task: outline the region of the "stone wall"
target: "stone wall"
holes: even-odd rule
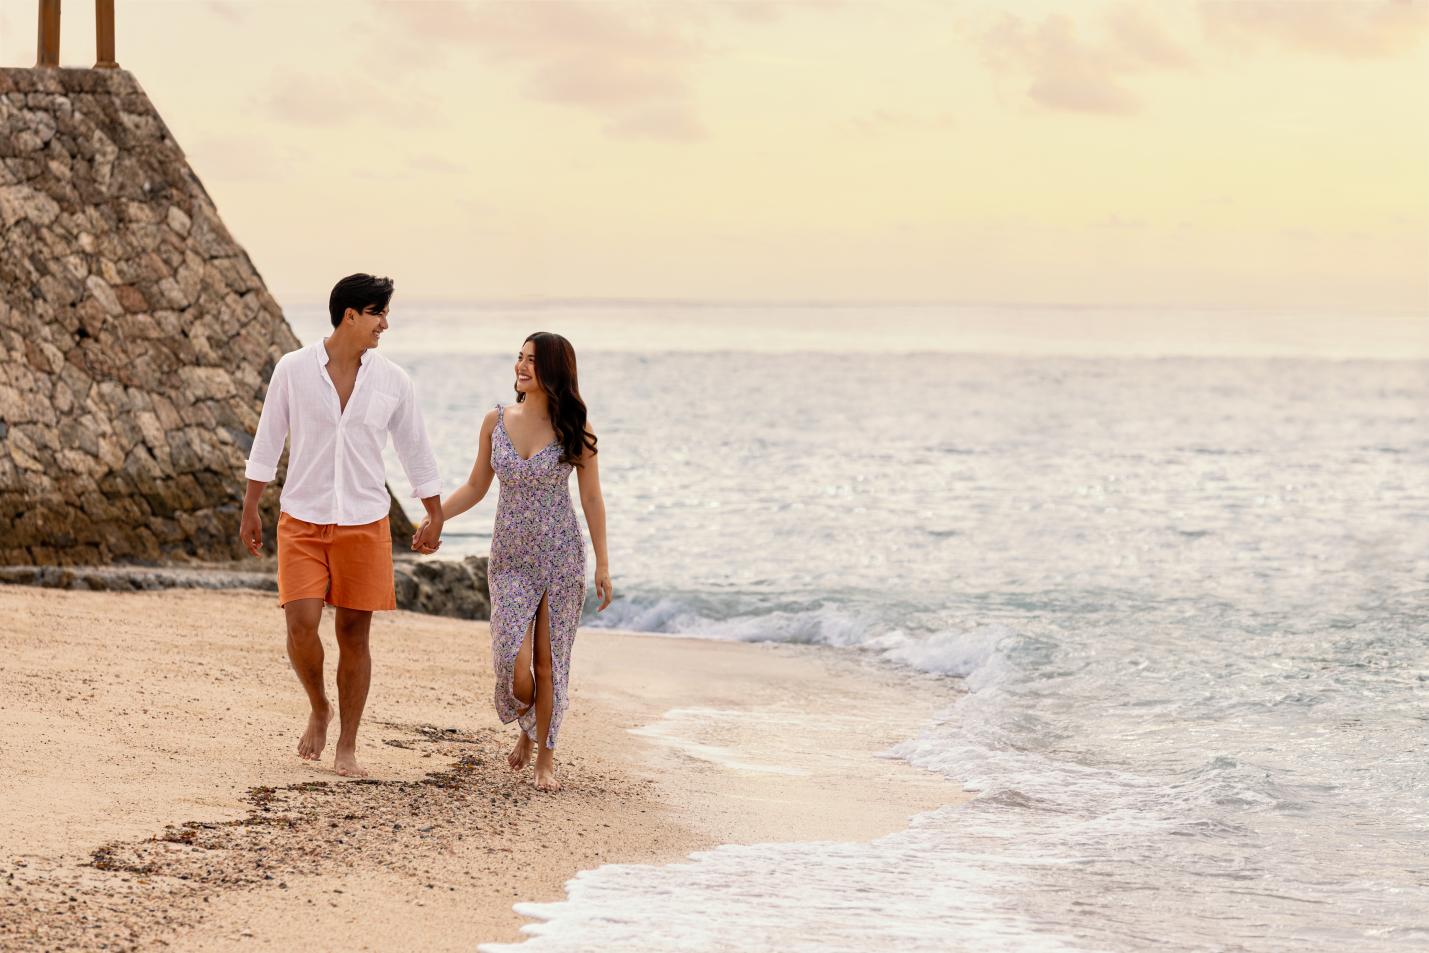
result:
[[[134,77],[122,70],[0,69],[0,564],[149,563],[240,558],[237,529],[244,486],[243,469],[269,375],[279,355],[300,345],[249,258],[227,229],[175,141]],[[280,475],[265,495],[264,520],[272,552]],[[411,539],[412,526],[393,501],[393,540]]]

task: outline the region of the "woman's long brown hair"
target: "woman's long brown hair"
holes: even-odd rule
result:
[[[562,447],[561,461],[577,467],[582,466],[581,458],[586,450],[596,454],[597,438],[586,430],[587,408],[579,393],[576,357],[572,345],[561,335],[550,332],[534,332],[524,340],[534,345],[534,360],[537,379],[547,396],[550,418],[558,440]],[[517,391],[516,402],[522,402],[525,395]]]

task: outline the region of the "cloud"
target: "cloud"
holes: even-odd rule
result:
[[[220,18],[236,24],[244,21],[250,11],[244,9],[237,3],[230,0],[211,0],[201,5],[210,12]]]
[[[878,108],[846,120],[842,125],[846,132],[860,136],[876,136],[898,132],[945,132],[956,128],[956,121],[952,113],[923,114],[894,109]]]
[[[353,123],[377,123],[405,128],[426,126],[433,117],[433,109],[423,100],[397,96],[393,89],[352,75],[314,76],[287,70],[275,78],[257,100],[258,107],[276,119],[304,126],[335,126]]]
[[[692,114],[682,109],[666,109],[659,106],[653,106],[642,110],[627,111],[607,125],[607,130],[614,135],[630,138],[649,138],[676,141],[691,141],[703,138],[704,129]]]
[[[293,175],[294,169],[305,160],[300,150],[262,138],[226,134],[198,139],[185,150],[194,169],[201,171],[203,177],[226,181],[273,181],[285,179]]]
[[[1147,221],[1140,218],[1123,216],[1118,213],[1110,213],[1095,223],[1094,227],[1118,231],[1135,231],[1144,229],[1148,227]]]
[[[462,174],[470,171],[467,167],[441,156],[430,154],[421,154],[408,159],[407,164],[408,168],[414,171],[442,174]]]
[[[1268,44],[1294,50],[1353,59],[1367,59],[1395,56],[1417,47],[1429,34],[1429,4],[1406,0],[1295,2],[1267,2],[1263,0],[1203,0],[1200,6],[1202,24],[1209,39],[1236,47],[1253,49]]]
[[[1152,20],[1130,5],[1113,8],[1105,18],[1098,36],[1085,39],[1072,17],[1055,13],[1033,24],[1014,14],[1003,14],[980,34],[984,60],[996,73],[1012,77],[1030,101],[1043,109],[1125,116],[1140,111],[1141,103],[1128,84],[1128,77],[1157,70],[1182,70],[1194,67],[1193,59]]]
[[[1193,60],[1185,50],[1175,44],[1159,26],[1147,19],[1141,10],[1128,6],[1122,6],[1113,9],[1108,15],[1106,26],[1113,45],[1113,57],[1120,55],[1126,65],[1139,64],[1145,68],[1188,69],[1193,67]]]
[[[544,0],[526,3],[484,3],[471,5],[419,3],[392,4],[388,9],[412,39],[419,41],[430,55],[458,48],[520,72],[524,94],[535,100],[581,109],[600,117],[611,135],[687,141],[704,135],[693,89],[692,70],[708,52],[693,34],[678,4],[645,3],[624,5]]]
[[[845,0],[725,0],[716,4],[719,9],[739,19],[754,23],[771,23],[780,19],[783,15],[798,10],[830,11],[844,8],[846,4]]]

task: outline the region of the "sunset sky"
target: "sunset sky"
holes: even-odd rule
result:
[[[1429,312],[1429,4],[1422,2],[980,2],[900,0],[769,2],[219,3],[118,1],[118,60],[143,82],[234,232],[278,295],[324,292],[335,276],[359,269],[390,273],[409,294],[471,298],[546,297],[919,300]],[[0,63],[33,64],[35,2],[0,0]],[[62,58],[67,66],[93,63],[93,4],[66,2]]]

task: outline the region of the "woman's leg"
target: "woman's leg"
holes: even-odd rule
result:
[[[534,623],[534,661],[537,749],[535,785],[539,790],[558,791],[561,787],[555,776],[554,750],[546,746],[554,708],[554,689],[551,645],[550,640],[551,626],[547,597],[543,595],[537,611]]]
[[[517,654],[512,683],[512,693],[522,707],[522,712],[535,701],[535,685],[532,672],[532,633],[535,623],[534,618],[527,630]]]
[[[532,670],[533,638],[532,634],[537,623],[534,618],[528,627],[516,657],[512,681],[512,694],[521,705],[523,714],[535,700],[536,695],[535,682]],[[523,729],[521,730],[515,745],[508,756],[508,763],[513,771],[519,771],[529,763],[530,753],[530,740]]]

